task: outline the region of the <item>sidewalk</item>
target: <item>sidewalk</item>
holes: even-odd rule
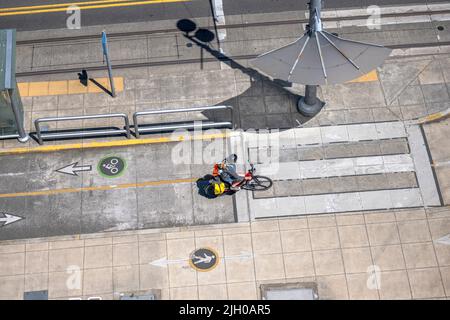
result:
[[[177,136],[169,142],[166,135],[149,135],[129,140],[120,137],[54,141],[46,141],[44,146],[59,146],[43,153],[34,140],[22,145],[15,140],[0,140],[0,162],[0,177],[8,181],[0,191],[0,211],[26,218],[0,228],[0,275],[0,299],[22,299],[25,291],[47,290],[51,299],[102,297],[106,299],[118,299],[121,293],[153,292],[161,299],[259,299],[260,284],[317,281],[320,299],[448,299],[450,294],[450,247],[445,239],[450,232],[450,202],[448,134],[448,119],[419,126],[411,120],[448,109],[450,105],[450,54],[445,47],[399,50],[370,75],[345,84],[320,87],[319,96],[327,103],[321,113],[311,119],[304,118],[296,110],[298,95],[303,93],[302,85],[285,88],[249,69],[247,60],[218,62],[214,41],[208,46],[199,46],[177,32],[136,38],[132,43],[115,42],[122,58],[162,61],[205,57],[211,61],[114,70],[114,76],[124,82],[115,99],[102,92],[59,92],[48,90],[47,95],[36,94],[28,88],[57,81],[69,85],[77,75],[57,75],[19,78],[28,96],[23,98],[27,129],[34,131],[33,120],[44,117],[126,112],[130,118],[135,111],[182,108],[210,105],[230,105],[234,107],[236,128],[261,130],[198,138],[202,154],[214,143],[226,145],[237,139],[276,137],[280,143],[278,171],[272,175],[275,187],[264,193],[239,192],[235,197],[216,199],[213,205],[198,197],[194,181],[211,170],[211,164],[175,165],[170,161],[176,142],[185,141]],[[280,26],[229,28],[222,49],[230,55],[258,54],[291,41],[302,32],[299,25],[289,24]],[[338,34],[355,39],[368,36],[374,42],[389,44],[428,42],[448,39],[435,28],[438,23],[448,27],[448,21],[426,21],[385,25],[381,31],[369,31],[359,26],[336,25]],[[193,250],[208,246],[219,253],[219,265],[210,272],[196,272],[186,262]],[[44,46],[35,50],[41,67],[70,60],[76,67],[86,52],[47,51]],[[250,143],[239,150],[240,159],[255,161],[259,173],[268,175],[269,165],[259,158],[268,145]],[[227,23],[285,20],[303,18],[303,12],[227,17]],[[148,123],[196,120],[223,120],[225,113],[204,113],[150,117]],[[110,156],[121,157],[128,165],[122,176],[112,179],[101,172],[101,161]],[[59,124],[46,129],[65,129],[98,126],[121,126],[120,122],[97,120]],[[75,162],[80,166],[90,166],[92,172],[80,172],[78,178],[54,171]],[[371,288],[367,284],[375,265],[381,273],[381,287]],[[21,66],[26,70],[30,52],[21,51]],[[164,21],[159,28],[174,28],[176,21]],[[97,79],[106,77],[106,71],[89,73]],[[114,142],[114,147],[92,148],[105,142]],[[99,63],[96,49],[92,49],[92,63]],[[150,37],[156,46],[141,46]],[[416,31],[408,38],[401,35],[412,28]],[[269,135],[265,129],[283,129]],[[220,161],[221,157],[209,155],[208,159]],[[209,25],[209,21],[199,21],[197,25]],[[79,286],[67,285],[75,279]]]
[[[159,229],[18,241],[0,242],[0,299],[23,299],[23,292],[48,290],[49,299],[58,299],[100,297],[104,299],[119,299],[121,294],[143,294],[150,291],[162,299],[261,299],[260,285],[271,283],[292,283],[317,281],[319,299],[450,299],[450,246],[437,240],[447,235],[450,227],[450,210],[443,208],[359,213],[276,219],[258,222],[183,228]],[[218,252],[219,264],[211,272],[198,272],[186,263],[192,250],[206,246]],[[379,288],[368,285],[375,275],[369,271],[376,269]]]

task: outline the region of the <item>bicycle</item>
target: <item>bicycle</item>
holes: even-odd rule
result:
[[[265,176],[255,175],[256,169],[253,164],[250,164],[250,168],[245,174],[241,181],[234,186],[234,188],[242,189],[250,191],[264,191],[269,189],[273,186],[273,181],[269,178]],[[231,195],[237,192],[237,190],[232,190],[229,184],[221,178],[221,170],[219,164],[215,164],[214,167],[211,179],[209,179],[209,184],[205,188],[206,194],[214,194],[215,196],[219,196],[225,194]],[[214,192],[215,187],[217,191],[217,185],[222,185],[222,189],[220,189],[220,192]]]

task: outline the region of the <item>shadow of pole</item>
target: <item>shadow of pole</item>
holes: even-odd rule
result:
[[[213,0],[209,0],[213,22],[215,34],[216,39],[218,48],[220,49],[221,43],[220,45],[220,40],[218,36],[218,32],[217,25],[218,19],[216,15],[216,11],[214,5]]]
[[[242,65],[226,55],[208,45],[214,38],[214,34],[210,31],[206,29],[198,29],[194,36],[185,33],[184,36],[185,37],[192,42],[209,53],[211,55],[221,62],[225,63],[232,68],[240,70],[251,77],[253,77],[258,74],[263,80],[271,82],[276,85],[284,89],[286,87],[291,87],[292,83],[283,80],[277,79],[272,79],[265,75],[252,68],[249,68]]]
[[[106,93],[110,95],[112,98],[113,96],[112,92],[105,87],[94,79],[93,78],[89,78],[89,82],[90,81],[95,84],[95,85],[101,89]]]

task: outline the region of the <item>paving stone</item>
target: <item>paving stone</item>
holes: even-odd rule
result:
[[[429,268],[425,269],[408,270],[408,272],[412,293],[413,298],[436,298],[445,296],[445,294],[442,283],[440,273],[438,268]]]
[[[355,143],[351,144],[351,153],[353,157],[370,156],[374,156],[382,154],[380,150],[380,142],[376,141],[367,141],[363,142]]]
[[[279,197],[288,196],[294,196],[303,195],[302,182],[304,181],[300,180],[284,180],[282,181],[277,181],[277,182],[274,186],[274,192],[275,196]]]
[[[375,124],[371,123],[369,124],[362,124],[348,125],[347,128],[349,136],[349,141],[357,141],[372,140],[376,140],[378,137],[377,128]]]
[[[428,114],[432,114],[444,111],[450,108],[450,101],[441,101],[443,102],[439,102],[427,103],[426,107],[427,111]]]
[[[296,252],[311,251],[311,244],[309,230],[307,229],[301,229],[299,230],[286,230],[280,232],[282,244],[283,252],[287,253],[292,252]]]
[[[381,283],[379,291],[381,299],[389,300],[398,299],[400,300],[405,299],[411,299],[411,291],[407,272],[403,270],[399,271],[393,271],[381,272]]]
[[[266,107],[266,109],[268,113],[289,113],[290,111],[290,103],[287,96],[285,95],[280,95],[276,96],[266,96],[265,95],[264,100]]]
[[[239,100],[239,110],[242,115],[244,115],[263,114],[265,111],[264,102],[262,98],[260,97],[240,97]]]
[[[349,294],[349,298],[353,300],[378,300],[378,291],[368,288],[367,281],[368,283],[367,273],[360,273],[358,274],[353,274],[347,275],[347,282]]]
[[[347,226],[339,226],[338,230],[339,232],[340,243],[342,248],[365,247],[369,245],[366,229],[364,225],[351,225]]]
[[[399,99],[399,103],[401,106],[408,105],[413,105],[422,104],[424,103],[424,99],[421,88],[420,86],[409,86],[405,88],[405,89],[400,95],[398,98]]]
[[[268,127],[266,123],[266,117],[263,115],[257,115],[245,116],[241,115],[241,123],[240,127],[244,130],[253,129],[264,129]]]
[[[337,249],[335,250],[327,250],[313,251],[314,263],[315,264],[316,276],[329,275],[344,274],[344,266],[343,264],[341,250]]]
[[[392,173],[386,174],[388,180],[388,184],[389,188],[417,188],[418,186],[416,177],[414,173],[415,172],[398,172],[396,173]]]
[[[403,244],[402,246],[406,264],[406,267],[409,269],[423,268],[432,267],[437,267],[437,261],[433,245],[430,241],[429,243],[413,243]]]
[[[325,158],[328,159],[343,158],[347,158],[352,156],[352,152],[351,145],[347,144],[333,144],[329,145],[324,145],[323,147],[325,154]]]
[[[371,109],[350,109],[348,110],[344,110],[345,117],[346,121],[346,123],[350,124],[353,123],[370,123],[374,121],[373,115]]]
[[[383,107],[381,108],[376,108],[372,109],[373,117],[375,122],[388,121],[397,121],[402,120],[402,116],[401,111],[399,107]]]
[[[385,174],[374,174],[372,175],[364,175],[356,176],[357,183],[358,187],[359,190],[364,191],[376,190],[389,189],[388,181],[387,179],[387,175]]]
[[[319,121],[320,126],[336,125],[340,124],[344,124],[348,123],[346,121],[345,114],[343,111],[339,110],[340,111],[325,111],[320,113],[316,116],[318,121]]]
[[[447,101],[450,99],[449,94],[447,88],[445,84],[425,84],[427,85],[422,85],[422,89],[426,103],[440,102]]]
[[[296,278],[314,276],[314,266],[312,254],[311,252],[299,252],[295,253],[288,253],[283,255],[286,275],[287,278]]]
[[[432,62],[420,73],[419,78],[419,80],[422,85],[435,84],[443,83],[444,81],[443,73],[442,72],[442,68],[439,60],[436,60]]]
[[[302,180],[302,184],[303,192],[304,195],[308,195],[321,194],[330,193],[331,191],[330,185],[327,178],[321,179],[323,178],[318,178],[320,179],[306,179]]]
[[[348,292],[347,281],[345,275],[333,275],[329,276],[317,276],[318,291],[320,299],[329,300],[343,300],[348,299]]]
[[[387,245],[385,246],[372,246],[371,249],[374,264],[381,268],[381,271],[398,270],[405,269],[405,263],[404,259],[401,245]]]
[[[368,268],[373,265],[372,260],[370,249],[369,247],[363,247],[359,248],[350,248],[342,249],[342,253],[344,262],[345,270],[346,273],[358,273],[367,272]],[[367,280],[367,275],[366,278]]]
[[[283,262],[283,254],[270,254],[268,255],[258,255],[254,257],[255,263],[255,268],[256,280],[262,281],[263,280],[270,280],[281,279],[285,278],[285,274]]]
[[[328,178],[326,182],[330,185],[331,190],[329,190],[333,193],[348,192],[352,192],[357,191],[359,190],[356,177],[352,176],[348,176],[344,177],[332,177]]]
[[[404,154],[409,153],[408,143],[407,143],[406,139],[394,139],[390,140],[386,140],[380,141],[380,145],[381,153],[385,155],[394,154]]]
[[[396,244],[400,242],[398,231],[395,223],[383,223],[381,224],[371,224],[367,225],[367,230],[370,244],[373,246],[380,245]]]
[[[256,300],[257,298],[256,286],[255,286],[254,282],[246,282],[242,283],[231,283],[227,284],[228,296],[229,300]]]
[[[268,115],[266,116],[267,126],[269,128],[290,128],[294,125],[293,124],[292,118],[290,114],[276,114],[272,115]]]
[[[280,149],[279,161],[282,162],[287,162],[298,161],[299,159],[297,148],[282,148],[284,149]]]
[[[25,253],[3,253],[5,254],[0,254],[0,261],[1,267],[0,272],[0,276],[8,276],[12,275],[23,274],[25,270],[24,271],[25,265]]]
[[[303,161],[308,160],[317,160],[324,159],[325,156],[323,148],[318,146],[319,147],[300,147],[297,149],[299,158],[299,160]]]
[[[113,267],[113,288],[114,292],[135,292],[139,290],[139,265],[130,266],[132,265],[127,265],[125,266]]]
[[[271,198],[275,196],[275,192],[274,192],[276,184],[277,186],[278,184],[279,183],[283,181],[273,181],[273,185],[270,189],[262,191],[253,192],[253,197],[256,199],[267,198]]]
[[[401,112],[404,120],[408,120],[420,118],[427,115],[428,113],[427,109],[424,104],[419,104],[421,105],[416,105],[402,106],[401,108]]]
[[[336,227],[327,227],[323,228],[311,228],[310,231],[312,251],[313,250],[336,249],[340,247],[339,237],[338,232]]]

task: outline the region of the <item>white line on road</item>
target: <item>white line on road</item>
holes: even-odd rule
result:
[[[216,24],[219,26],[225,26],[226,22],[225,21],[225,16],[223,6],[223,1],[221,0],[214,0],[213,3],[213,8],[215,16]],[[218,37],[220,41],[226,40],[225,39],[227,35],[226,30],[225,28],[224,28],[219,30],[218,31]]]

